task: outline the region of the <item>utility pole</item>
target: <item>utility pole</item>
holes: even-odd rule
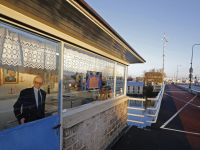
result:
[[[192,47],[192,54],[191,61],[190,65],[191,63],[191,68],[189,70],[190,75],[189,73],[190,82],[189,87],[191,90],[191,82],[193,70],[192,66],[193,56],[193,47],[196,45],[200,45],[200,44],[194,44]]]
[[[176,85],[177,83],[178,71],[178,66],[183,66],[181,65],[177,65],[177,70],[176,81]]]
[[[167,43],[169,38],[165,38],[165,32],[164,34],[164,38],[160,40],[163,40],[163,62],[162,75],[162,85],[163,87],[164,77],[164,64],[165,50],[165,40]]]
[[[174,74],[174,83],[176,81],[175,74],[177,71],[175,71]]]

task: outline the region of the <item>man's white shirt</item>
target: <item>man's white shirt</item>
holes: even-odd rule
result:
[[[33,86],[34,90],[35,98],[37,107],[38,107],[38,90],[39,90],[41,89],[38,89],[34,87]],[[39,93],[40,93],[41,99],[42,101],[42,98],[41,91]]]

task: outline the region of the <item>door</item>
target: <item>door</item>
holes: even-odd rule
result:
[[[15,128],[10,129],[0,132],[0,144],[1,150],[14,150],[12,149],[19,150],[47,150],[45,149],[52,150],[59,150],[60,148],[60,136],[59,127],[58,130],[53,128],[60,124],[60,115],[56,115],[46,118],[33,122],[15,127]]]

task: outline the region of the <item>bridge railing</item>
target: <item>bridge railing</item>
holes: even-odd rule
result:
[[[153,87],[153,91],[160,91],[162,87],[162,85],[154,85]]]
[[[176,86],[177,86],[185,90],[197,95],[200,95],[200,88],[198,89],[193,89],[193,88],[192,86],[190,90],[189,86],[186,86],[177,84]]]
[[[138,124],[145,124],[145,122],[148,123],[156,123],[156,122],[159,112],[162,99],[165,87],[165,84],[161,89],[158,94],[155,98],[148,98],[146,99],[152,101],[154,102],[154,106],[152,107],[145,107],[143,104],[143,103],[145,100],[145,99],[135,98],[129,98],[128,102],[127,113],[127,122],[130,122]]]
[[[147,100],[152,100],[156,101],[154,105],[154,107],[147,107],[147,110],[149,110],[149,113],[145,114],[150,117],[154,117],[152,121],[147,121],[149,120],[145,121],[151,123],[156,123],[160,108],[162,100],[165,87],[165,85],[164,85],[159,92],[156,98],[147,98]]]

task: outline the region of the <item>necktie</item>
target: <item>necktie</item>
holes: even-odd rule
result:
[[[38,112],[37,113],[38,117],[41,117],[42,107],[42,101],[40,93],[40,90],[38,90]]]

